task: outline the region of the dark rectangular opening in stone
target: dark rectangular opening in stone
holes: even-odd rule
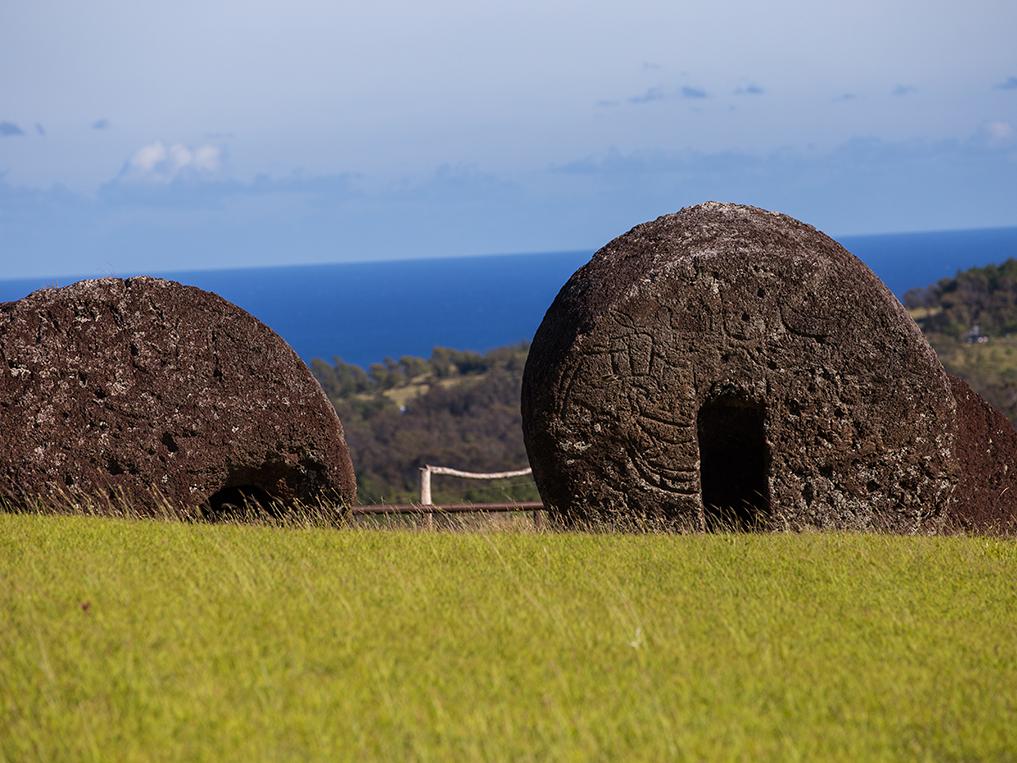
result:
[[[768,470],[770,461],[765,435],[763,406],[736,396],[712,398],[702,406],[697,417],[697,431],[700,460],[700,475],[707,530],[749,530],[761,528],[769,512]]]

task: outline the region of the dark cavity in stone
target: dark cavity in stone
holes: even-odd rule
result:
[[[246,511],[265,511],[271,513],[273,502],[271,496],[263,489],[255,485],[237,485],[225,487],[215,493],[209,498],[207,506],[212,518],[219,518]]]
[[[700,476],[707,529],[751,529],[760,526],[769,512],[768,470],[769,458],[764,426],[765,412],[761,405],[737,396],[724,396],[711,399],[702,406],[697,417],[697,432],[700,460]]]

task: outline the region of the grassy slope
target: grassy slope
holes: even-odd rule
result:
[[[384,396],[400,407],[404,407],[411,401],[433,388],[438,387],[449,389],[460,385],[465,381],[483,380],[488,374],[474,374],[467,376],[456,376],[439,379],[434,378],[433,375],[424,375],[416,378],[407,383],[382,392]],[[371,395],[358,395],[359,399],[369,399]]]
[[[1001,540],[821,534],[699,537],[414,533],[277,529],[111,520],[0,515],[0,755],[12,760],[39,759],[489,758],[629,758],[700,757],[1013,759],[1017,752],[1017,542]]]

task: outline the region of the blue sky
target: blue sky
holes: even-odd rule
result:
[[[707,199],[742,201],[788,212],[835,234],[1016,225],[1017,214],[1017,4],[1009,0],[856,2],[559,2],[309,2],[33,2],[0,5],[0,277],[117,272],[595,248],[640,221]]]

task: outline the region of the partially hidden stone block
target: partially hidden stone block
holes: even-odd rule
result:
[[[971,389],[965,381],[951,376],[950,381],[957,405],[958,431],[956,450],[959,476],[949,520],[949,529],[977,533],[1017,533],[1017,431],[1009,420]]]
[[[124,500],[143,513],[163,501],[215,511],[247,502],[286,504],[324,500],[351,503],[355,497],[354,474],[338,415],[304,364],[279,336],[246,312],[213,294],[166,280],[143,277],[83,281],[64,288],[40,290],[19,301],[0,305],[0,493],[7,501],[109,499]]]
[[[662,521],[689,528],[756,527],[885,529],[906,532],[933,531],[943,524],[957,478],[954,454],[956,407],[950,384],[936,356],[902,305],[863,263],[826,235],[790,217],[746,206],[708,202],[640,225],[606,245],[562,287],[535,335],[524,374],[522,397],[524,438],[538,488],[554,515],[566,523]]]

